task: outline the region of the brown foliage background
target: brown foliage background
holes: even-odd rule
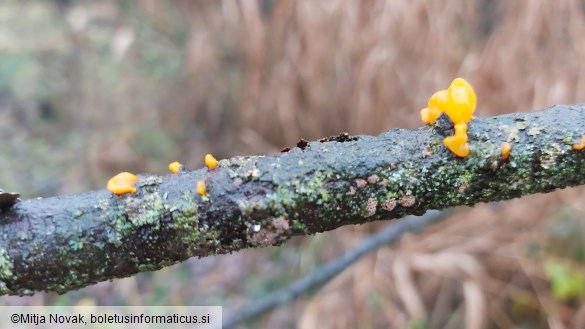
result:
[[[352,134],[377,134],[390,128],[414,128],[421,125],[417,114],[435,90],[446,88],[453,78],[460,75],[472,83],[478,96],[476,115],[483,116],[542,108],[557,103],[573,103],[585,100],[585,10],[581,1],[505,1],[339,0],[153,1],[4,1],[0,5],[0,187],[33,197],[75,193],[103,187],[107,178],[120,171],[167,173],[166,164],[178,160],[192,168],[203,166],[203,154],[210,152],[221,158],[239,155],[273,153],[301,138],[314,139],[347,131]],[[390,327],[429,328],[585,328],[585,262],[583,188],[578,188],[462,210],[444,223],[428,229],[422,236],[408,236],[359,262],[313,296],[302,299],[250,324],[259,327],[350,328]],[[25,298],[2,297],[7,304],[38,304],[223,305],[225,315],[247,301],[282,286],[321,263],[336,257],[385,223],[377,223],[295,240],[282,247],[191,261],[166,269],[108,283],[101,283],[66,295],[40,294]],[[561,282],[575,282],[567,289]]]

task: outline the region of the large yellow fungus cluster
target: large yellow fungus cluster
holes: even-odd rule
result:
[[[454,136],[449,136],[444,139],[444,145],[455,154],[460,157],[464,157],[468,155],[470,150],[467,133],[467,124],[471,119],[476,106],[476,96],[470,84],[462,78],[456,78],[451,83],[448,89],[436,92],[429,100],[427,108],[421,110],[421,120],[426,124],[432,124],[442,113],[446,113],[454,124],[455,132]]]

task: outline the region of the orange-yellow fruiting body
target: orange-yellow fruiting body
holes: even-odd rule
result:
[[[442,112],[445,108],[445,106],[448,100],[448,90],[442,90],[435,92],[431,97],[428,102],[428,108],[434,108],[438,109]]]
[[[471,119],[476,106],[476,97],[472,87],[467,81],[461,78],[456,78],[451,83],[448,89],[436,92],[429,100],[427,108],[421,110],[421,120],[426,124],[432,124],[443,112],[447,114],[453,123],[455,130],[455,135],[444,138],[444,145],[459,157],[466,157],[470,152],[470,147],[468,143],[467,128],[467,124]]]
[[[476,97],[472,87],[467,81],[461,78],[456,78],[451,83],[448,89],[436,92],[429,100],[427,108],[421,110],[421,120],[426,124],[431,124],[439,117],[442,112],[446,113],[454,124],[461,123],[466,123],[470,121],[476,106]]]
[[[468,155],[470,151],[469,143],[467,143],[468,139],[467,132],[467,125],[464,123],[459,123],[455,125],[455,132],[454,136],[449,136],[444,139],[444,145],[450,149],[453,153],[460,157],[464,157]]]
[[[436,121],[442,112],[444,112],[448,94],[447,95],[447,90],[442,90],[437,92],[429,99],[427,108],[421,110],[421,120],[426,124],[431,124]]]
[[[470,84],[465,80],[461,78],[455,78],[452,82],[447,91],[447,100],[444,105],[445,109],[444,110],[454,124],[461,123],[461,122],[466,123],[470,121],[476,106],[476,96]]]
[[[214,169],[218,164],[218,162],[214,156],[210,154],[206,154],[204,161],[205,161],[205,165],[210,169]]]
[[[511,151],[511,145],[507,142],[502,142],[501,145],[501,154],[503,159],[508,159]]]
[[[138,180],[137,176],[131,173],[127,172],[122,172],[115,176],[110,179],[107,183],[107,189],[116,194],[119,195],[127,193],[136,193],[136,189],[133,184]]]
[[[453,153],[459,157],[466,157],[468,154],[469,156],[470,148],[468,143],[459,143],[456,141],[456,137],[452,136],[449,136],[444,139],[444,142],[445,146],[449,148]]]
[[[454,135],[456,136],[460,136],[465,138],[465,141],[467,141],[467,124],[465,123],[458,123],[454,125],[455,133]]]
[[[585,148],[585,136],[583,136],[581,142],[572,145],[573,150],[583,150],[581,149]]]
[[[206,196],[207,192],[206,187],[205,180],[199,180],[197,183],[196,188],[197,192],[202,196]]]
[[[176,161],[168,165],[169,170],[175,174],[181,171],[183,167],[183,165],[179,162]]]
[[[426,124],[431,124],[439,117],[441,112],[435,109],[425,108],[420,111],[420,115],[421,121]]]

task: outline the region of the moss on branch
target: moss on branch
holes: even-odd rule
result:
[[[70,196],[25,200],[0,213],[0,294],[28,295],[38,291],[68,292],[96,282],[133,275],[137,272],[155,270],[187,259],[231,252],[246,248],[281,244],[294,235],[304,235],[331,230],[344,225],[422,214],[427,210],[509,199],[532,193],[542,193],[585,183],[585,151],[573,150],[572,145],[581,141],[585,131],[585,104],[555,106],[541,111],[473,119],[469,124],[468,132],[471,154],[465,158],[458,158],[444,147],[442,140],[454,132],[449,120],[442,117],[432,126],[425,126],[415,130],[390,130],[378,136],[341,136],[305,143],[280,154],[267,156],[239,157],[223,160],[212,171],[206,168],[162,177],[148,174],[139,175],[136,194],[114,195],[105,189]],[[509,142],[512,148],[508,159],[502,158],[501,142]],[[195,191],[198,180],[205,180],[207,195],[201,196]]]

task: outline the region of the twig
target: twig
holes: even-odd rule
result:
[[[269,156],[239,157],[223,160],[212,170],[205,168],[162,177],[149,174],[138,175],[137,193],[117,196],[105,189],[76,195],[19,201],[15,204],[4,202],[0,214],[0,294],[32,295],[35,291],[67,292],[96,282],[130,276],[138,272],[155,270],[187,259],[237,251],[246,248],[281,244],[294,235],[307,235],[335,229],[340,226],[421,214],[429,210],[514,198],[529,194],[550,192],[558,188],[585,184],[585,151],[578,150],[585,131],[585,104],[556,106],[542,111],[473,119],[467,126],[471,155],[460,159],[443,146],[443,138],[453,134],[452,123],[442,116],[434,126],[424,126],[415,130],[390,130],[378,136],[351,136],[344,134],[312,142],[302,141],[286,152]],[[509,158],[502,156],[501,142],[510,142],[512,149]],[[196,189],[199,181],[204,181],[207,193],[202,197]]]
[[[254,319],[267,312],[277,307],[285,304],[295,299],[306,292],[315,288],[322,286],[364,256],[387,244],[391,243],[407,232],[420,231],[429,225],[442,220],[448,217],[448,212],[430,211],[421,217],[409,216],[398,221],[390,224],[373,235],[363,240],[358,246],[332,261],[315,269],[301,278],[286,287],[273,292],[257,301],[251,302],[249,306],[243,308],[237,311],[222,323],[224,329],[231,328]]]

